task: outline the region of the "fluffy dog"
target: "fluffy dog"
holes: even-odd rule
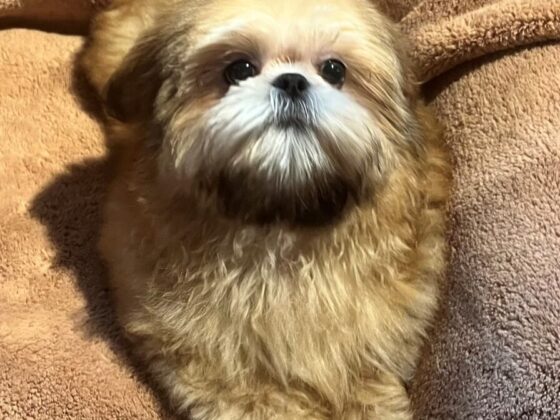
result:
[[[444,210],[449,181],[448,168],[436,124],[420,99],[398,30],[367,0],[260,1],[256,0],[118,0],[96,19],[83,62],[86,72],[101,95],[106,109],[109,145],[116,159],[115,178],[108,197],[100,247],[109,267],[119,319],[133,346],[181,413],[189,413],[195,420],[404,419],[411,417],[405,385],[413,373],[423,338],[437,305],[439,280],[444,267]]]

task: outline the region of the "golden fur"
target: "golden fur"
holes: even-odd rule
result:
[[[439,280],[444,267],[444,210],[449,184],[448,168],[436,123],[420,100],[393,26],[365,0],[284,1],[282,10],[258,0],[115,0],[113,6],[97,18],[83,62],[87,74],[103,97],[113,118],[108,118],[109,140],[118,163],[106,208],[100,248],[109,265],[119,319],[137,351],[180,412],[188,413],[196,420],[405,419],[411,416],[405,384],[413,374],[422,342],[437,305]],[[170,57],[186,54],[185,62],[201,61],[207,69],[192,101],[175,108],[165,133],[176,133],[202,119],[202,113],[223,95],[207,60],[228,50],[208,31],[223,27],[239,14],[262,13],[279,22],[302,21],[297,44],[288,39],[270,55],[297,62],[315,47],[302,35],[318,4],[328,7],[322,27],[335,19],[346,23],[337,54],[346,55],[349,65],[348,93],[380,121],[382,134],[375,150],[376,167],[366,171],[362,199],[348,207],[338,221],[315,227],[273,223],[264,226],[224,216],[212,204],[212,194],[181,195],[175,177],[161,178],[161,157],[149,140],[162,134],[147,122],[152,114],[165,115],[167,105],[161,105],[160,95],[175,95],[179,85],[153,84],[173,62],[151,61],[165,43],[173,43],[178,32],[188,34],[189,46],[210,43],[213,48],[186,53],[182,45],[171,51]],[[254,36],[259,40],[281,36],[282,26],[263,28],[257,25]],[[255,38],[242,37],[227,42],[248,42]],[[367,49],[358,43],[367,38]],[[171,143],[173,151],[182,145]]]

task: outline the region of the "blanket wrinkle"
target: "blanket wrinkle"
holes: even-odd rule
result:
[[[454,165],[454,191],[450,206],[450,263],[442,304],[410,390],[416,419],[557,419],[560,412],[560,204],[560,0],[375,0],[408,34],[426,96],[441,120]],[[94,12],[108,0],[0,0],[0,125],[0,384],[0,419],[173,419],[172,415],[139,367],[128,356],[128,347],[117,328],[105,283],[105,273],[95,247],[101,216],[100,210],[110,175],[97,103],[75,70],[74,62],[82,47],[83,38],[59,33],[84,33]],[[41,28],[55,33],[11,27]]]
[[[12,27],[31,27],[51,31],[65,33],[86,33],[91,16],[96,11],[109,4],[111,0],[0,0],[0,29]]]
[[[470,60],[504,50],[551,40],[560,40],[560,0],[538,2],[533,0],[503,0],[501,1],[492,1],[485,5],[458,16],[448,17],[435,23],[425,23],[417,16],[409,16],[401,22],[403,28],[415,42],[415,47],[412,53],[418,68],[419,80],[428,81],[450,69]],[[444,9],[451,14],[456,8]],[[475,0],[475,4],[481,4],[484,0]]]
[[[560,91],[551,88],[560,78],[558,43],[549,43],[499,54],[490,60],[476,60],[453,70],[433,81],[427,88],[435,90],[433,103],[445,125],[445,134],[455,161],[455,190],[451,204],[450,261],[447,289],[433,334],[420,365],[411,391],[418,419],[448,419],[507,418],[556,419],[560,409],[560,359],[558,355],[560,315],[560,236],[557,232],[560,221],[560,117]]]

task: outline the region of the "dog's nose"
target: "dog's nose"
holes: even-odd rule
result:
[[[273,81],[272,85],[277,88],[287,93],[290,97],[295,98],[300,97],[307,90],[310,85],[308,81],[305,77],[300,74],[294,73],[286,73],[279,76]]]

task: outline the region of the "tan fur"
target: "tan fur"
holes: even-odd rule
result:
[[[101,248],[110,268],[120,322],[154,375],[182,413],[189,411],[194,419],[223,420],[246,419],[311,420],[408,419],[411,415],[404,385],[413,375],[420,347],[438,301],[438,283],[444,267],[444,209],[449,181],[447,161],[439,143],[439,131],[428,110],[421,104],[404,68],[400,77],[391,71],[393,63],[375,63],[376,57],[363,56],[382,77],[393,78],[403,93],[410,108],[414,128],[407,134],[403,126],[386,124],[387,137],[402,138],[384,152],[391,164],[383,181],[377,180],[375,197],[351,208],[337,224],[314,229],[275,225],[260,227],[224,218],[191,200],[176,198],[172,186],[156,182],[158,168],[155,156],[137,140],[145,137],[142,121],[124,124],[111,120],[110,138],[122,140],[117,151],[117,170],[106,208]],[[184,16],[197,15],[200,23],[192,33],[221,20],[220,14],[259,7],[262,2],[245,0],[204,2],[172,0],[121,0],[95,21],[91,45],[84,56],[84,67],[95,86],[104,94],[108,83],[144,31],[149,31],[160,10],[175,8]],[[379,96],[379,103],[365,101],[366,91],[382,92],[382,85],[361,80],[350,81],[349,88],[370,107],[382,107],[388,96]],[[360,0],[323,1],[344,11],[370,7]],[[385,19],[371,11],[381,37],[398,37]],[[388,122],[400,118],[401,108],[394,106],[384,114]],[[383,56],[388,44],[380,40],[378,58]],[[290,1],[286,9],[298,10]],[[406,135],[416,137],[407,144]]]

